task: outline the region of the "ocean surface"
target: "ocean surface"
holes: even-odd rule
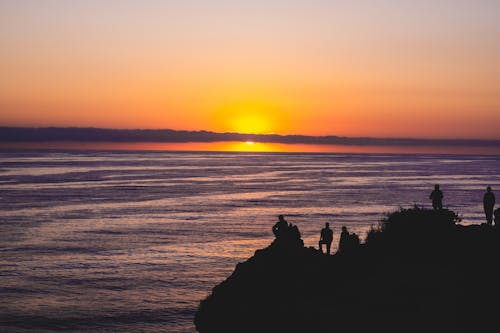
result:
[[[387,212],[417,204],[430,208],[429,195],[435,183],[439,183],[444,193],[444,206],[459,212],[464,224],[483,223],[482,196],[487,185],[500,190],[500,156],[350,154],[147,152],[140,151],[0,151],[0,332],[194,332],[193,318],[199,301],[208,295],[212,287],[225,279],[236,265],[273,240],[271,229],[279,214],[300,228],[306,246],[316,246],[320,230],[327,221],[333,226],[335,248],[342,225],[364,237],[370,226],[376,225]]]

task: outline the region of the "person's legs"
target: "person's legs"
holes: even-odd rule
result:
[[[493,208],[487,207],[484,208],[487,222],[488,225],[492,225],[493,219]]]
[[[329,243],[326,243],[327,253],[328,254],[330,254],[331,248],[331,242],[327,242]]]
[[[319,249],[321,253],[323,253],[322,244],[323,244],[321,240],[318,242]]]

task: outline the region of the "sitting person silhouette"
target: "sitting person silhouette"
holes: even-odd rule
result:
[[[359,236],[355,233],[350,234],[345,226],[342,226],[342,231],[340,236],[338,252],[341,253],[349,253],[355,251],[360,245],[360,241]]]
[[[350,249],[354,249],[360,246],[360,241],[359,236],[355,233],[353,233],[349,235],[349,239]]]
[[[273,233],[277,239],[278,238],[283,237],[288,231],[289,226],[288,225],[287,221],[285,220],[283,215],[279,215],[278,218],[279,219],[276,223],[272,228]]]
[[[432,205],[435,210],[442,209],[442,204],[443,194],[438,184],[436,184],[433,191],[431,193],[429,197],[432,201]]]
[[[494,212],[494,216],[495,226],[499,226],[500,224],[500,208],[497,208]]]
[[[299,230],[297,226],[290,223],[288,226],[288,231],[287,229],[288,236],[292,241],[295,240],[299,240],[301,239],[301,235]]]
[[[325,243],[326,247],[327,254],[330,254],[331,246],[331,244],[333,240],[333,233],[332,229],[330,229],[328,221],[326,224],[325,222],[325,226],[321,231],[319,243],[319,248],[322,253],[324,253],[323,250],[323,243],[324,245]]]
[[[487,223],[488,225],[492,225],[493,219],[493,214],[495,203],[495,197],[490,186],[488,186],[487,189],[486,193],[484,194],[483,201],[484,210],[486,217]],[[497,222],[495,219],[495,226]]]

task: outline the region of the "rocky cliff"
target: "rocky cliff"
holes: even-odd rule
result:
[[[312,248],[304,248],[301,241],[275,241],[265,249],[256,251],[254,256],[237,265],[232,275],[213,289],[212,294],[201,302],[195,318],[196,329],[200,332],[375,332],[383,331],[402,332],[470,332],[498,330],[500,318],[500,232],[494,227],[483,225],[464,226],[456,224],[459,220],[457,214],[447,210],[435,211],[415,208],[392,213],[367,235],[366,242],[330,257]]]

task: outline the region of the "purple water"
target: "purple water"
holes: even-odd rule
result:
[[[192,321],[198,302],[231,273],[235,265],[272,241],[271,227],[280,213],[286,215],[287,220],[299,226],[306,246],[317,246],[319,231],[326,221],[334,228],[336,246],[341,225],[345,225],[362,236],[389,211],[418,204],[430,207],[428,197],[435,183],[439,183],[444,193],[444,205],[460,213],[464,224],[483,222],[482,196],[487,185],[500,190],[500,156],[317,154],[126,152],[100,152],[2,151],[0,157],[0,332],[22,332],[34,329],[38,332],[68,331],[83,332],[194,332]]]

